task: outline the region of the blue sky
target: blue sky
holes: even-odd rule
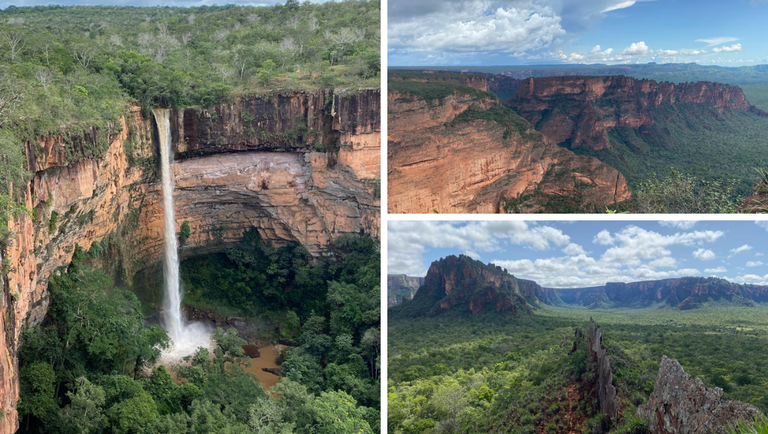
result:
[[[389,221],[388,226],[388,273],[424,276],[431,262],[451,254],[466,254],[486,263],[491,262],[506,268],[517,277],[534,280],[543,286],[561,288],[594,286],[613,281],[628,282],[686,276],[715,276],[739,283],[768,284],[768,222],[723,221],[646,221],[628,222],[584,221],[575,222],[561,221],[483,221],[463,222],[431,221]]]
[[[737,66],[768,63],[768,39],[765,31],[768,20],[768,0],[449,0],[390,0],[388,31],[389,65],[503,65],[593,63],[621,64],[626,63],[695,63]]]

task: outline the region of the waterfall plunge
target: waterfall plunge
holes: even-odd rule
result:
[[[210,348],[210,331],[201,323],[186,323],[182,315],[181,306],[182,295],[180,287],[178,249],[176,231],[173,192],[173,181],[170,169],[172,144],[170,122],[170,109],[153,109],[154,115],[158,129],[161,160],[161,171],[164,215],[164,284],[165,288],[163,306],[165,327],[172,342],[172,347],[163,354],[162,358],[167,361],[177,360],[193,353],[199,347]]]

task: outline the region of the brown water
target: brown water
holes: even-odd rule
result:
[[[280,345],[274,346],[259,347],[260,357],[251,359],[251,367],[244,367],[245,371],[255,375],[265,390],[269,390],[273,386],[278,383],[279,377],[271,373],[263,371],[262,368],[279,368],[276,362],[277,358],[284,347]]]

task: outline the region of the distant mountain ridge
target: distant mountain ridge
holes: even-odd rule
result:
[[[499,266],[484,263],[465,255],[451,255],[433,262],[425,278],[396,275],[388,275],[388,288],[391,299],[393,291],[407,284],[411,288],[417,283],[421,283],[412,299],[402,298],[402,304],[393,308],[409,316],[430,316],[451,311],[475,315],[484,312],[495,312],[513,314],[532,314],[541,304],[560,307],[575,306],[596,309],[664,307],[682,310],[696,309],[712,302],[741,306],[752,306],[756,303],[768,303],[768,286],[735,283],[715,277],[686,277],[625,283],[621,282],[610,282],[600,286],[582,288],[556,289],[543,287],[534,281],[517,278]]]
[[[425,278],[421,277],[408,276],[403,274],[388,274],[387,277],[388,301],[388,306],[394,306],[399,304],[406,300],[411,300],[421,285],[423,285]]]
[[[752,305],[756,303],[768,303],[768,286],[732,283],[726,280],[713,277],[684,277],[659,280],[627,283],[619,282],[607,283],[603,286],[554,290],[565,304],[575,305],[593,308],[639,308],[657,305],[675,308],[680,310],[695,309],[708,302],[725,302],[737,305]]]

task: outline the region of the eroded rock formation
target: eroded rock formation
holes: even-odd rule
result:
[[[599,409],[603,413],[613,421],[617,421],[620,414],[621,403],[617,395],[617,390],[613,383],[610,360],[602,343],[602,332],[591,317],[587,337],[590,354],[594,361],[597,367],[596,378],[596,385]]]
[[[723,390],[719,388],[706,388],[700,378],[692,379],[677,361],[663,356],[654,389],[647,404],[638,407],[637,416],[648,421],[649,431],[653,434],[719,434],[728,432],[737,420],[742,419],[749,421],[760,415],[760,411],[752,405],[737,401],[728,401],[723,398]]]
[[[473,93],[456,93],[436,101],[428,101],[406,93],[389,92],[388,173],[389,213],[430,213],[435,210],[441,213],[476,213],[596,210],[603,211],[606,205],[630,199],[630,194],[623,175],[595,158],[579,156],[551,142],[534,131],[530,126],[513,129],[490,120],[479,119],[451,122],[468,109],[487,110],[499,104],[494,97],[479,98]]]
[[[714,115],[734,110],[750,111],[764,116],[768,115],[751,105],[739,87],[720,83],[704,82],[674,84],[669,82],[659,82],[622,76],[586,77],[559,77],[527,78],[519,84],[513,97],[505,103],[514,109],[546,137],[555,143],[568,143],[569,149],[586,148],[597,151],[611,147],[608,134],[612,128],[625,127],[636,129],[653,125],[655,121],[653,110],[664,105],[701,104],[711,109]]]
[[[322,254],[330,242],[345,233],[365,233],[373,237],[379,237],[379,200],[374,193],[379,176],[379,90],[365,90],[356,95],[341,96],[322,91],[240,101],[205,110],[177,111],[172,117],[177,127],[185,127],[174,132],[174,146],[178,160],[173,166],[177,225],[186,219],[193,231],[180,252],[185,255],[216,251],[236,242],[247,228],[257,227],[263,239],[276,243],[299,242],[314,255]],[[16,356],[22,328],[40,323],[47,309],[47,278],[58,268],[70,262],[76,243],[87,250],[97,242],[108,259],[105,268],[116,271],[118,279],[130,280],[136,271],[159,260],[162,250],[162,221],[161,192],[156,171],[157,140],[153,120],[144,120],[135,106],[118,125],[109,125],[106,131],[91,129],[81,137],[44,137],[37,143],[27,143],[28,165],[35,175],[26,187],[26,204],[37,220],[24,215],[8,225],[16,235],[2,254],[11,266],[3,278],[4,289],[0,305],[0,393],[0,434],[12,434],[17,427],[18,371]],[[293,136],[295,125],[307,125],[307,135]],[[237,111],[245,107],[256,118],[250,123],[242,121],[249,116]],[[205,116],[215,112],[215,121]]]
[[[425,278],[403,275],[387,275],[388,301],[388,306],[394,306],[399,304],[405,300],[411,300],[421,285],[423,285]]]
[[[432,263],[422,285],[408,305],[418,315],[432,315],[448,311],[469,312],[474,315],[483,312],[533,313],[533,310],[520,293],[517,279],[499,267],[492,264],[484,264],[465,255],[451,255]]]

